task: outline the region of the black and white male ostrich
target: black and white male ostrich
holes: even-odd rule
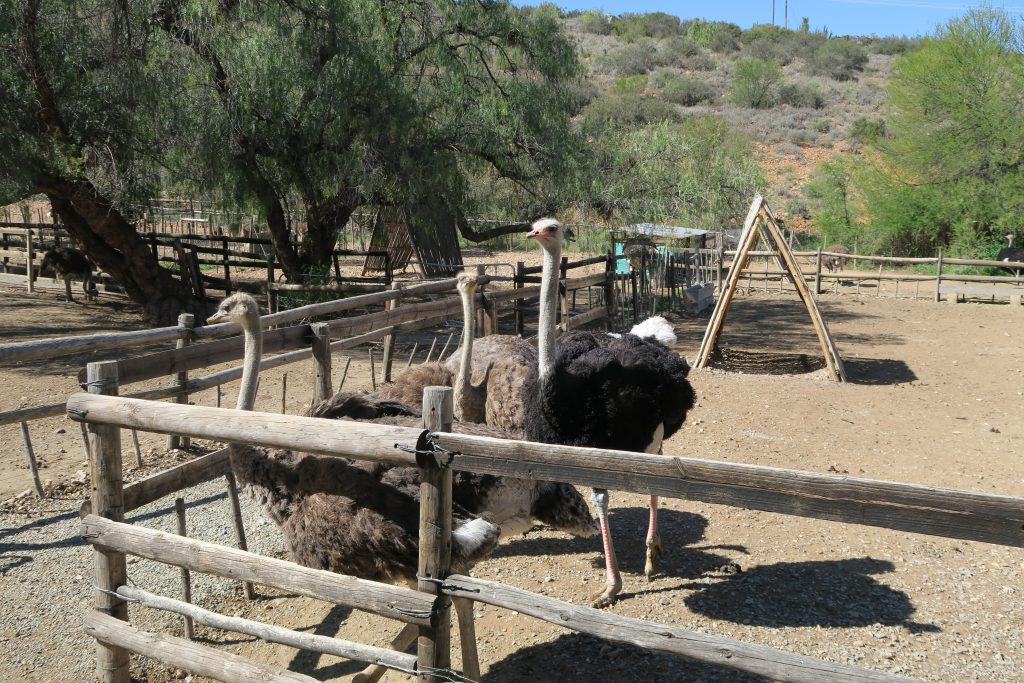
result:
[[[60,247],[49,250],[45,253],[40,266],[40,272],[44,274],[51,272],[54,274],[54,279],[60,278],[64,281],[66,293],[66,302],[72,302],[71,279],[75,277],[82,279],[83,288],[87,300],[95,299],[97,294],[93,279],[93,264],[85,254],[79,250],[67,247]]]
[[[526,404],[525,434],[528,440],[546,443],[659,453],[663,439],[669,438],[680,428],[696,397],[687,379],[689,367],[685,360],[656,339],[627,334],[617,338],[585,332],[571,332],[556,342],[555,322],[559,260],[564,239],[560,223],[552,218],[535,222],[528,236],[536,240],[544,252],[538,342],[539,362],[520,399]],[[621,589],[622,583],[608,523],[608,490],[594,489],[593,498],[601,528],[606,564],[606,587],[592,603],[598,608],[612,604]],[[649,579],[664,551],[657,528],[658,496],[651,495],[645,573]]]
[[[1008,241],[1008,246],[1001,249],[998,253],[996,260],[1006,262],[1024,262],[1024,247],[1014,247],[1013,244],[1014,235],[1012,233],[1005,236]],[[1020,276],[1020,269],[1016,268],[1007,268],[1013,271],[1016,277]]]
[[[597,534],[597,526],[583,498],[575,487],[567,484],[457,472],[453,484],[453,496],[456,503],[498,525],[504,536],[526,533],[536,521],[581,537]],[[494,398],[493,373],[487,370],[497,362],[492,356],[487,362],[484,381],[472,384],[468,375],[476,363],[474,352],[474,333],[476,277],[468,274],[458,274],[456,283],[463,305],[464,334],[458,356],[460,360],[451,383],[454,389],[454,410],[456,418],[452,430],[458,433],[499,438],[522,438],[522,432],[511,432],[479,423],[484,421],[484,395]],[[405,404],[390,397],[383,398],[377,393],[340,392],[309,409],[309,416],[333,419],[350,419],[413,427],[422,427],[419,407]],[[357,465],[367,468],[383,481],[418,483],[418,469]]]
[[[288,554],[297,564],[379,581],[415,584],[418,561],[419,504],[410,486],[383,482],[367,470],[342,459],[234,444],[229,445],[230,464],[238,480],[280,527]],[[239,410],[253,410],[262,349],[262,333],[258,305],[252,297],[241,292],[223,300],[209,322],[237,322],[243,327],[245,350],[242,381],[237,406]],[[467,571],[474,563],[488,555],[499,542],[499,527],[454,507],[451,558],[453,571]],[[402,651],[416,636],[416,628],[408,625],[393,642],[393,647]],[[381,672],[369,668],[363,680],[373,680]]]

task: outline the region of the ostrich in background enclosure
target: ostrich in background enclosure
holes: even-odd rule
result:
[[[555,317],[557,309],[559,260],[564,239],[560,223],[552,218],[534,222],[529,237],[537,240],[544,252],[538,338],[539,361],[520,399],[526,406],[525,436],[531,441],[659,454],[663,440],[671,436],[680,428],[696,397],[686,378],[690,369],[685,360],[654,338],[626,334],[619,338],[585,332],[571,332],[556,342]],[[606,563],[606,587],[592,603],[599,608],[613,603],[622,585],[608,522],[608,490],[594,489],[593,500],[600,523]],[[664,551],[657,528],[658,497],[651,495],[645,573],[649,579]]]
[[[998,254],[995,260],[1007,262],[1024,262],[1024,247],[1014,247],[1013,244],[1014,235],[1012,233],[1005,236],[1008,242],[1008,246],[1001,249]],[[1016,277],[1020,277],[1020,268],[1006,268],[1013,271]]]
[[[369,471],[340,458],[316,456],[284,450],[272,450],[233,443],[229,445],[230,464],[238,480],[280,528],[288,554],[297,564],[373,580],[415,585],[418,565],[419,506],[418,497],[405,488],[378,481]],[[253,410],[262,352],[262,331],[258,305],[250,295],[239,293],[224,299],[209,322],[237,322],[243,327],[245,350],[242,380],[237,405],[238,410]],[[475,517],[456,506],[453,510],[453,530],[451,540],[452,571],[464,572],[494,549],[499,539],[499,527]],[[416,627],[408,624],[391,644],[401,651],[415,639]],[[369,667],[361,680],[374,680],[384,671]]]
[[[823,257],[824,263],[830,273],[840,272],[844,271],[845,265],[847,261],[850,250],[842,244],[834,244],[823,251],[847,255],[847,256],[838,256],[831,255]]]
[[[52,271],[55,281],[58,277],[64,281],[66,293],[66,302],[72,302],[71,279],[75,277],[82,279],[83,288],[87,300],[92,300],[96,298],[97,293],[93,279],[93,264],[85,254],[79,250],[67,247],[59,247],[49,250],[45,253],[40,266],[40,274],[46,274]]]

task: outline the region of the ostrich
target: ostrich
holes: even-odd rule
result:
[[[579,536],[590,536],[597,533],[597,526],[582,496],[570,485],[459,472],[454,475],[453,494],[455,501],[466,509],[500,526],[503,535],[522,534],[532,528],[534,520]],[[521,432],[511,432],[478,423],[484,421],[483,387],[489,397],[494,398],[493,372],[480,384],[472,385],[468,374],[474,363],[474,296],[477,285],[476,277],[461,273],[456,279],[463,306],[464,331],[459,363],[453,380],[456,422],[452,425],[455,432],[500,438],[521,438]],[[330,419],[355,419],[402,426],[421,427],[420,410],[396,400],[371,393],[341,392],[312,407],[307,415]],[[378,479],[400,486],[402,482],[418,485],[418,471],[414,468],[392,468],[369,464],[369,469]],[[487,367],[495,363],[492,359]]]
[[[374,580],[415,585],[418,562],[419,502],[409,486],[384,483],[367,470],[342,459],[229,444],[229,456],[234,475],[281,530],[288,553],[297,564]],[[224,299],[209,322],[237,322],[243,327],[245,350],[242,382],[237,404],[239,410],[253,410],[262,349],[262,333],[257,302],[247,294],[239,293]],[[499,528],[488,521],[475,517],[457,506],[453,510],[451,557],[453,571],[465,571],[493,550],[499,539]],[[402,651],[415,639],[416,628],[408,624],[391,644]],[[374,680],[384,672],[375,666],[363,671],[363,680]]]
[[[1008,246],[1001,249],[998,254],[995,260],[1007,262],[1024,262],[1024,248],[1020,247],[1014,247],[1013,244],[1014,235],[1012,233],[1005,236],[1008,241]],[[1007,268],[1013,271],[1015,277],[1020,277],[1021,269],[1013,268]]]
[[[539,361],[520,399],[526,404],[525,436],[532,441],[653,453],[660,452],[662,441],[678,431],[695,400],[694,391],[686,379],[689,369],[687,362],[655,339],[628,334],[618,338],[578,331],[563,336],[556,346],[554,320],[557,307],[557,276],[563,238],[560,223],[552,218],[535,222],[528,237],[535,239],[544,251],[538,345]],[[596,608],[613,603],[622,584],[608,523],[608,490],[594,489],[592,498],[600,524],[606,563],[606,587],[592,602]],[[645,573],[649,579],[664,551],[657,528],[657,496],[651,495]]]
[[[438,361],[414,366],[406,369],[391,383],[384,385],[374,394],[379,400],[395,401],[411,409],[414,415],[419,415],[423,391],[427,386],[452,386],[459,368]],[[483,422],[484,407],[490,364],[485,362],[477,372],[480,378],[474,383],[467,374],[464,383],[455,387],[455,417],[459,420],[471,422]],[[466,316],[467,307],[472,313],[477,284],[475,276],[461,272],[456,278],[456,288],[461,296],[465,320],[473,321],[472,315]],[[470,337],[467,352],[466,333],[465,331],[461,357],[472,355],[472,341]],[[469,415],[461,414],[461,410],[469,411]]]
[[[844,271],[845,264],[847,260],[847,256],[825,256],[824,263],[829,271],[831,273]],[[850,252],[848,248],[840,244],[836,244],[827,248],[825,251],[848,255]]]
[[[65,247],[60,247],[49,250],[45,253],[40,266],[40,273],[53,272],[55,281],[58,277],[64,281],[66,293],[66,302],[72,302],[71,281],[72,275],[81,279],[87,301],[95,299],[97,294],[92,275],[93,265],[84,253],[76,249]]]

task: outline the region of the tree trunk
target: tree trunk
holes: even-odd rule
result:
[[[45,174],[40,177],[35,191],[46,194],[65,228],[95,263],[124,287],[128,296],[143,307],[144,320],[152,325],[163,326],[176,324],[177,316],[182,312],[194,313],[198,320],[205,321],[206,308],[170,271],[161,267],[144,240],[118,210],[86,179],[71,179]]]
[[[306,265],[327,265],[331,263],[330,255],[336,245],[338,232],[348,221],[355,208],[355,203],[339,199],[324,201],[320,201],[308,195],[305,199],[306,209],[306,231],[302,238],[299,256]]]

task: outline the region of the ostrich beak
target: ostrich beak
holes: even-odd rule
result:
[[[207,318],[207,324],[211,324],[223,322],[228,322],[228,317],[224,312],[218,311],[213,314]]]

